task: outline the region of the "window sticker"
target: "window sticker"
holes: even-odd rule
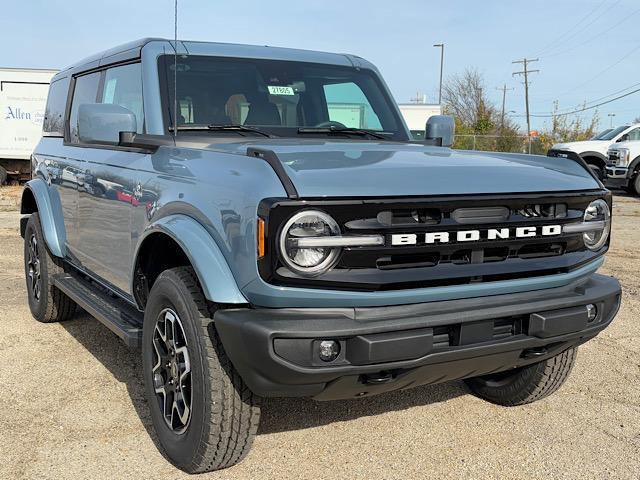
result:
[[[295,95],[295,93],[292,87],[288,86],[267,86],[268,90],[271,95],[291,96]]]

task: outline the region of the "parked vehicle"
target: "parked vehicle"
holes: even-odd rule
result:
[[[612,187],[623,188],[629,192],[636,195],[640,195],[640,141],[627,141],[612,145],[608,151],[608,159],[606,169],[606,185]]]
[[[21,209],[29,308],[39,322],[70,319],[78,304],[131,346],[141,346],[146,396],[158,440],[170,461],[187,472],[202,472],[231,466],[246,456],[259,425],[259,397],[312,397],[318,400],[354,399],[425,384],[465,378],[474,394],[500,405],[519,405],[539,400],[557,390],[568,377],[579,346],[610,325],[620,306],[619,281],[596,273],[608,249],[611,220],[611,195],[581,161],[511,154],[452,151],[453,119],[435,115],[427,124],[424,143],[413,142],[387,87],[374,66],[360,57],[280,48],[195,42],[174,42],[148,38],[101,53],[57,74],[51,85],[42,140],[33,154],[33,178],[25,187]],[[359,105],[367,119],[334,117],[333,103]],[[107,193],[88,185],[110,185]]]
[[[423,140],[425,132],[424,126],[430,117],[442,114],[442,110],[441,105],[436,104],[416,103],[409,104],[399,104],[398,106],[405,122],[411,133],[413,139],[418,140]]]
[[[618,143],[636,140],[640,140],[640,124],[635,124],[631,125],[625,125],[612,129],[608,129],[602,132],[591,140],[554,144],[547,154],[550,156],[558,156],[559,153],[566,152],[573,152],[578,154],[594,171],[601,180],[605,180],[605,173],[607,162],[607,152],[610,147]]]
[[[56,72],[55,70],[0,68],[0,185],[6,181],[8,177],[16,179],[30,178],[31,154],[41,137],[45,106],[50,80]]]

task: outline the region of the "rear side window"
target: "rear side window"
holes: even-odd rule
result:
[[[143,100],[142,89],[141,63],[137,63],[111,68],[106,70],[102,95],[102,103],[119,105],[129,110],[135,114],[137,123],[137,133],[143,133],[144,125]]]
[[[48,94],[43,125],[43,136],[54,137],[64,137],[64,125],[65,111],[69,85],[69,78],[65,77],[57,80],[51,83]]]
[[[98,103],[98,89],[101,73],[97,72],[81,76],[76,79],[70,114],[69,120],[70,130],[70,139],[71,143],[79,143],[78,132],[78,109],[80,104],[94,103]]]

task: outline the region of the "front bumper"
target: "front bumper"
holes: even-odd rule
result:
[[[605,186],[609,188],[623,188],[627,186],[629,182],[629,172],[627,167],[607,166],[606,171]]]
[[[226,352],[237,370],[252,391],[258,395],[273,397],[308,396],[321,400],[361,397],[398,389],[482,375],[538,362],[591,339],[610,324],[619,309],[621,290],[618,280],[600,275],[559,288],[476,298],[374,308],[228,309],[216,311],[214,320]],[[319,340],[336,339],[341,345],[340,355],[332,362],[326,363],[319,359]],[[598,315],[592,320],[588,320],[587,304],[596,305]]]

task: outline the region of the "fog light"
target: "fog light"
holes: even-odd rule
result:
[[[587,308],[588,321],[592,321],[596,318],[597,314],[597,309],[595,305],[593,304],[589,304],[585,307]]]
[[[337,341],[331,340],[322,340],[319,345],[319,356],[322,361],[326,362],[330,362],[336,359],[340,353],[340,345]]]

